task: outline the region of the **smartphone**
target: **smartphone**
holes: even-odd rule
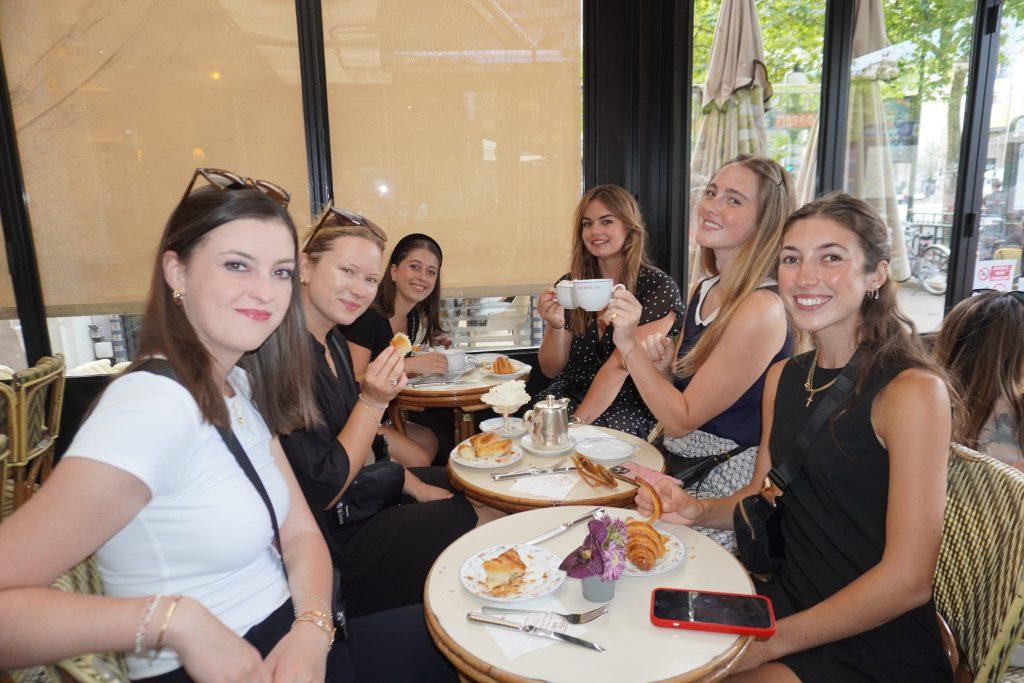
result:
[[[650,619],[655,626],[765,637],[771,636],[775,630],[775,619],[770,600],[763,596],[669,588],[656,588],[652,592]]]

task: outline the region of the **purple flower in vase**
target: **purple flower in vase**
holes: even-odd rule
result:
[[[626,528],[622,521],[605,519],[589,521],[588,533],[581,546],[564,559],[559,568],[566,571],[569,577],[581,579],[592,576],[600,577],[604,581],[615,581],[620,577],[625,566]]]

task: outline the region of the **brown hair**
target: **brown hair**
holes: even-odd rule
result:
[[[583,195],[575,210],[573,220],[573,237],[570,270],[570,277],[574,279],[594,279],[602,277],[597,260],[586,248],[582,235],[583,230],[582,223],[586,211],[591,201],[598,200],[605,205],[609,212],[623,223],[627,233],[623,247],[624,261],[620,279],[629,291],[635,294],[637,281],[641,266],[651,264],[646,253],[647,234],[644,221],[636,198],[623,187],[611,183],[593,187]],[[575,336],[583,336],[593,315],[580,307],[570,311],[569,328]]]
[[[425,300],[414,305],[413,311],[425,319],[425,338],[428,345],[438,333],[446,332],[440,324],[441,265],[443,261],[443,255],[439,244],[428,235],[413,233],[400,239],[391,254],[376,297],[375,304],[384,317],[391,318],[394,314],[394,303],[396,296],[396,284],[391,274],[391,266],[398,266],[414,249],[425,249],[438,258],[438,271],[434,288]]]
[[[937,361],[949,370],[950,376],[961,396],[961,442],[968,447],[977,448],[980,432],[990,417],[999,398],[1006,399],[1014,419],[1016,436],[1019,443],[1024,444],[1024,312],[1024,302],[1015,300],[1011,294],[1000,292],[989,292],[970,297],[959,303],[946,317],[936,339],[933,353]]]
[[[741,155],[721,166],[715,175],[728,166],[736,164],[754,173],[759,179],[757,222],[751,237],[739,247],[727,273],[721,274],[713,250],[702,249],[701,262],[702,270],[710,275],[722,275],[719,284],[722,304],[718,313],[697,342],[677,364],[677,373],[681,376],[693,375],[706,360],[720,340],[729,322],[749,294],[775,273],[783,226],[796,205],[792,177],[782,166],[769,158]]]
[[[852,405],[856,397],[863,388],[871,372],[883,369],[895,371],[911,368],[919,368],[929,371],[945,381],[955,406],[956,394],[949,382],[946,373],[926,351],[911,320],[899,310],[897,298],[897,284],[887,277],[877,292],[877,298],[865,297],[860,306],[860,322],[856,331],[856,342],[861,354],[856,385],[845,405]],[[863,201],[844,193],[832,193],[809,203],[794,212],[785,223],[783,235],[799,221],[815,217],[827,219],[848,230],[855,235],[864,254],[864,273],[874,272],[882,261],[890,261],[890,248],[887,227],[875,208]]]
[[[184,264],[211,231],[228,222],[244,218],[282,222],[290,232],[294,245],[296,238],[295,226],[285,208],[258,191],[250,189],[222,190],[210,187],[198,190],[185,197],[168,218],[157,252],[139,344],[137,366],[145,358],[160,354],[167,358],[179,378],[195,399],[205,420],[219,427],[229,426],[228,412],[220,387],[214,382],[211,358],[181,307],[173,303],[171,290],[164,278],[163,254],[173,251]],[[286,434],[294,430],[319,425],[321,418],[309,378],[312,374],[296,269],[293,279],[289,306],[281,323],[259,348],[244,354],[237,364],[248,372],[252,400],[272,433]]]

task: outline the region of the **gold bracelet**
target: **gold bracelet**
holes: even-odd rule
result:
[[[369,406],[378,410],[385,410],[389,407],[387,403],[378,403],[371,400],[360,394],[357,400],[364,402]]]
[[[329,638],[329,644],[333,644],[335,636],[335,629],[332,622],[328,616],[320,612],[305,612],[294,620],[293,625],[302,622],[306,622],[311,623],[319,627]]]
[[[627,363],[626,362],[629,356],[635,349],[635,341],[634,344],[627,353],[623,354],[622,355],[620,350],[620,356],[619,365],[621,370],[628,371]]]
[[[168,625],[177,606],[183,596],[179,595],[175,597],[166,611],[156,644],[154,649],[153,658],[154,660],[157,653],[162,649],[162,645]]]

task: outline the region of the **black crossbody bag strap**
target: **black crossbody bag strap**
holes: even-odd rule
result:
[[[247,454],[230,427],[215,427],[225,444],[263,501],[269,514],[276,546],[282,561],[282,567],[287,581],[287,569],[283,560],[283,551],[277,518],[268,494],[259,476],[251,462]],[[149,358],[132,371],[144,371],[171,379],[183,385],[169,361],[159,358]]]
[[[799,435],[792,450],[778,467],[773,467],[767,477],[783,492],[789,487],[799,474],[811,444],[840,403],[848,396],[854,385],[854,375],[859,364],[860,351],[857,351],[851,358],[833,385],[825,394],[821,402],[813,412],[805,427]]]

